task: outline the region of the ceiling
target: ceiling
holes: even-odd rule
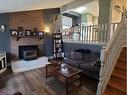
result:
[[[78,8],[72,10],[70,11],[75,12],[79,14],[89,13],[92,14],[97,17],[99,14],[99,7],[98,2],[99,1],[96,0],[92,1],[88,3],[81,7],[78,7],[82,9],[82,12],[81,10],[79,11],[78,12]]]
[[[70,12],[74,13],[73,12],[80,14],[89,13],[97,17],[99,16],[99,0],[94,0],[90,2],[85,4],[85,5],[71,10]],[[115,0],[114,1],[116,4],[116,1],[120,1],[118,2],[121,3],[123,7],[127,10],[127,0]],[[82,8],[83,11],[81,11]]]
[[[75,0],[0,0],[0,13],[2,13],[15,12],[22,11],[35,10],[42,9],[55,8],[60,7],[73,1]]]

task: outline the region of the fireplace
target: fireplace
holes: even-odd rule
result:
[[[30,51],[24,51],[23,54],[23,59],[28,61],[29,60],[37,59],[37,51],[36,50],[32,50]]]
[[[19,46],[19,59],[22,59],[27,61],[37,59],[38,55],[37,51],[38,53],[38,46],[36,45],[26,45],[24,46]]]

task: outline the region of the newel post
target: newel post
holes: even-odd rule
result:
[[[102,95],[103,91],[102,93],[103,90],[103,86],[104,78],[104,71],[105,73],[104,68],[104,64],[105,50],[105,46],[103,46],[101,52],[100,57],[101,65],[99,77],[99,81],[97,89],[97,91],[96,95]]]

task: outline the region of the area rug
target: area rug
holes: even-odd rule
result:
[[[11,63],[13,64],[11,66],[13,71],[15,73],[23,72],[35,69],[45,67],[46,64],[50,64],[48,61],[48,57],[41,57],[35,60],[26,61],[22,60],[16,61]]]

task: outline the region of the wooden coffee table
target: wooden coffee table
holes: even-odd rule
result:
[[[46,65],[46,78],[50,76],[52,76],[61,82],[65,84],[66,88],[66,92],[68,93],[69,92],[68,88],[69,84],[74,82],[78,80],[80,80],[80,85],[82,85],[82,81],[81,74],[82,71],[80,69],[76,68],[73,67],[64,63],[60,64],[56,63],[54,63]]]

